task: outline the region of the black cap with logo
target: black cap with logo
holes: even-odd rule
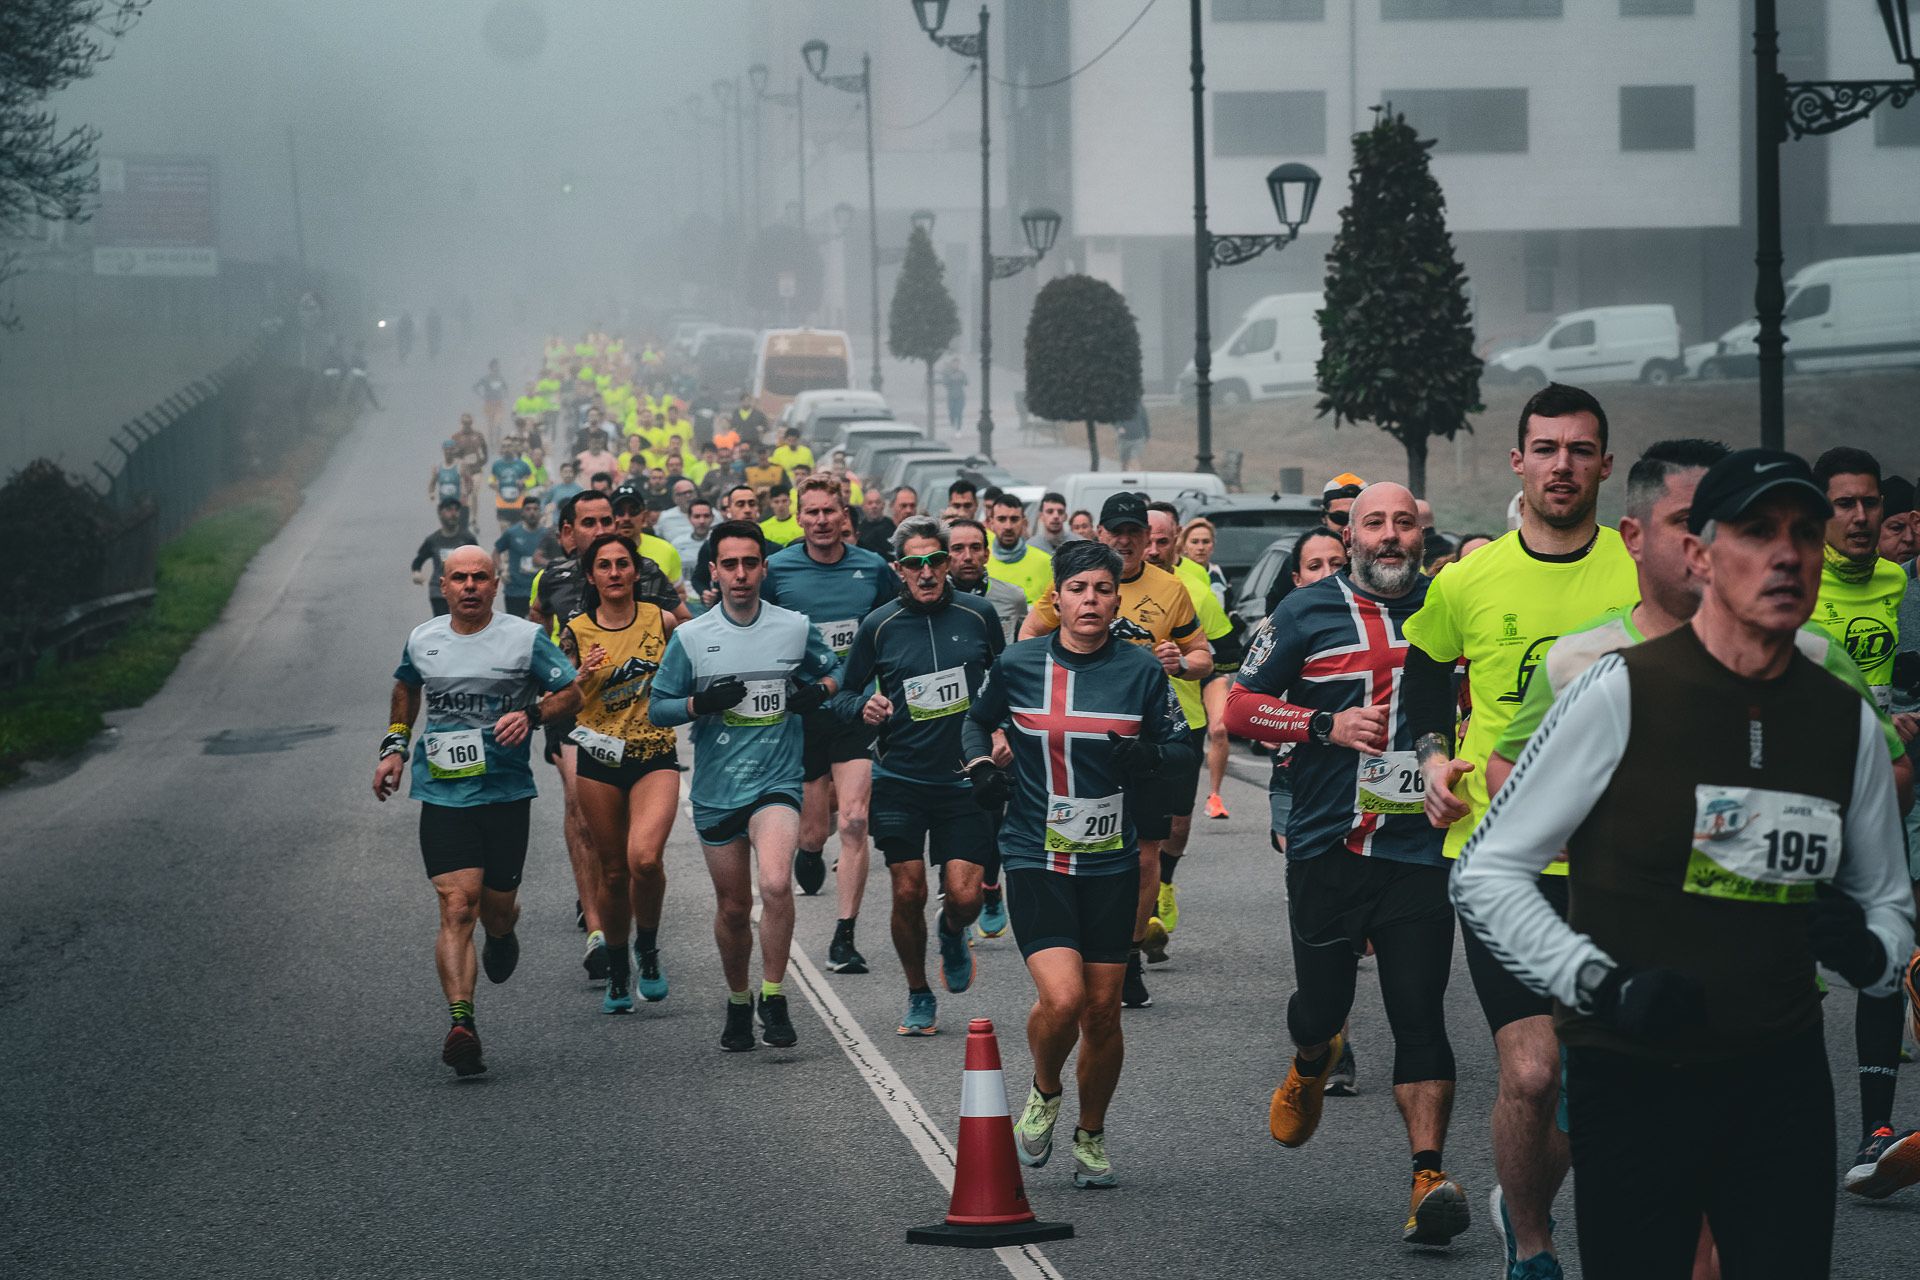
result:
[[[1114,531],[1131,524],[1145,529],[1148,525],[1148,505],[1146,495],[1137,491],[1122,491],[1108,496],[1102,506],[1099,519],[1100,527]]]
[[[1732,452],[1706,470],[1694,492],[1688,520],[1689,530],[1698,535],[1708,522],[1738,518],[1766,493],[1785,492],[1802,500],[1825,520],[1833,511],[1823,488],[1816,482],[1806,461],[1788,452],[1754,448]]]

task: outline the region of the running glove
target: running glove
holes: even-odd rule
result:
[[[789,695],[787,701],[788,709],[794,714],[804,715],[814,711],[824,704],[831,694],[821,682],[797,684]]]
[[[746,697],[746,685],[738,677],[729,676],[715,681],[693,695],[691,706],[696,715],[712,714],[736,706]]]
[[[1657,1044],[1672,1041],[1685,1031],[1701,1028],[1706,1023],[1707,1011],[1704,988],[1697,979],[1672,969],[1656,968],[1632,972],[1616,966],[1595,989],[1592,1002],[1594,1015],[1631,1038]]]
[[[973,765],[967,772],[972,786],[974,802],[982,809],[993,810],[1005,805],[1010,796],[1011,780],[1008,774],[988,761],[983,760]]]
[[[1872,987],[1884,975],[1887,965],[1885,949],[1878,937],[1867,927],[1864,910],[1854,898],[1822,882],[1818,887],[1807,921],[1808,942],[1815,958],[1858,990]]]
[[[1112,748],[1112,764],[1123,778],[1135,783],[1142,783],[1151,779],[1158,770],[1161,762],[1161,751],[1159,746],[1136,737],[1124,737],[1109,729],[1107,736]]]

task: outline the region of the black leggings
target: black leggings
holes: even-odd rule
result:
[[[1579,1246],[1586,1280],[1688,1280],[1704,1213],[1711,1228],[1727,1280],[1821,1280],[1829,1275],[1835,1212],[1833,1174],[1836,1151],[1833,1092],[1822,1031],[1818,1025],[1778,1046],[1706,1064],[1672,1066],[1593,1047],[1569,1047],[1566,1074]],[[1702,1123],[1713,1116],[1724,1119],[1703,1136]]]
[[[1313,858],[1288,863],[1289,919],[1297,987],[1288,1004],[1288,1030],[1296,1046],[1326,1043],[1345,1024],[1355,997],[1358,961],[1368,941],[1373,946],[1384,1007],[1395,1043],[1393,1084],[1455,1079],[1455,1060],[1445,1028],[1444,999],[1451,968],[1455,919],[1447,896],[1448,868],[1405,864],[1358,856],[1338,848]]]

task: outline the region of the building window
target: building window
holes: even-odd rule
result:
[[[1875,145],[1882,147],[1920,147],[1920,101],[1901,109],[1895,109],[1884,105],[1873,113]]]
[[[1213,94],[1213,154],[1222,158],[1239,156],[1280,158],[1325,155],[1326,143],[1325,94],[1319,91],[1274,91],[1270,92],[1217,92]]]
[[[1661,85],[1657,86],[1622,86],[1619,92],[1619,143],[1621,151],[1689,151],[1695,148],[1694,87],[1690,85]]]
[[[1626,17],[1691,16],[1695,11],[1695,0],[1620,0],[1620,15]]]
[[[1501,19],[1519,18],[1557,18],[1562,16],[1563,0],[1381,0],[1381,15],[1383,20]]]
[[[1382,96],[1394,112],[1403,114],[1422,136],[1436,139],[1435,154],[1524,153],[1528,148],[1528,91],[1523,88],[1494,88],[1490,89],[1399,89],[1386,91]]]
[[[1324,0],[1214,0],[1212,14],[1215,22],[1246,21],[1283,21],[1316,22],[1324,20]]]

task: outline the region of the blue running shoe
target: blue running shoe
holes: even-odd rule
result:
[[[978,926],[981,936],[987,938],[997,938],[1007,931],[1009,922],[1003,889],[991,889],[984,892],[982,910],[978,920]]]
[[[965,931],[954,933],[949,931],[944,911],[937,917],[937,930],[943,981],[949,993],[961,993],[968,989],[973,979],[975,967],[970,940]]]
[[[897,1028],[897,1034],[904,1036],[931,1036],[937,1032],[936,1020],[937,1008],[936,998],[931,991],[921,992],[910,992],[907,1012]]]
[[[663,1001],[668,996],[668,983],[660,962],[658,950],[644,951],[634,949],[633,954],[639,994],[649,1003]]]
[[[627,974],[609,974],[603,997],[602,1011],[606,1014],[631,1014],[635,1006]]]
[[[1517,1242],[1505,1207],[1503,1191],[1497,1183],[1490,1194],[1491,1222],[1502,1238],[1505,1251],[1507,1280],[1564,1280],[1563,1272],[1555,1255],[1544,1251],[1525,1259],[1517,1259]],[[1549,1216],[1549,1232],[1557,1231],[1557,1220]]]

